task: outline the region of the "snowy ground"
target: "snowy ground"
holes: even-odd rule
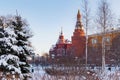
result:
[[[67,76],[67,78],[64,76],[51,76],[45,73],[45,72],[42,68],[41,66],[36,66],[38,67],[34,67],[34,72],[30,75],[32,75],[32,78],[28,80],[86,80],[86,77],[85,76],[81,76],[81,78],[78,76],[75,77],[71,76]],[[118,67],[114,68],[116,67],[112,67],[111,70],[110,69],[109,71],[107,66],[104,74],[101,74],[100,70],[96,69],[93,70],[92,68],[92,70],[96,72],[98,74],[93,74],[90,76],[98,76],[99,78],[99,80],[120,80],[120,71]]]

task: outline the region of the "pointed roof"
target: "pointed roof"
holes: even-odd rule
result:
[[[76,24],[75,29],[83,29],[83,26],[81,21],[81,17],[80,10],[78,10],[77,16],[77,20]]]
[[[63,31],[61,26],[61,35],[63,35]]]
[[[80,20],[81,18],[80,10],[78,10],[77,16],[77,20]]]
[[[61,44],[65,43],[64,35],[63,34],[62,28],[61,26],[61,31],[58,39],[57,44]]]

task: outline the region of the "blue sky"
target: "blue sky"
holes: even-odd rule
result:
[[[76,21],[76,16],[78,9],[81,9],[82,1],[83,0],[1,0],[0,5],[0,15],[5,15],[5,16],[10,14],[15,15],[16,13],[16,9],[21,16],[27,20],[34,35],[34,36],[31,40],[32,44],[35,49],[36,54],[41,54],[45,52],[48,52],[52,44],[55,44],[58,38],[59,34],[60,30],[61,32],[61,28],[62,26],[65,37],[66,38],[70,40],[73,33]],[[119,9],[120,5],[120,0],[108,0],[108,1],[111,5],[111,7],[113,11],[114,15],[115,13],[117,17],[117,19],[119,15],[120,17],[120,11]],[[91,15],[94,16],[96,12],[95,13],[97,6],[99,0],[88,0],[90,5],[89,5],[91,9]]]

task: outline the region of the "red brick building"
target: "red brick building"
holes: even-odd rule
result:
[[[69,56],[80,57],[84,55],[85,51],[85,34],[81,20],[81,16],[79,10],[78,11],[76,25],[74,30],[73,35],[71,38],[72,41],[71,42],[67,40],[64,39],[64,36],[62,30],[61,32],[58,39],[57,43],[53,46],[52,47],[49,52],[51,57],[58,57]]]
[[[49,52],[51,57],[58,57],[69,56],[69,54],[68,54],[71,46],[71,42],[66,39],[65,41],[64,36],[62,30],[61,32],[58,39],[57,43],[53,46],[52,47]]]

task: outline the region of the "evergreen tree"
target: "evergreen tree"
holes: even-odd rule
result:
[[[33,49],[29,40],[30,37],[32,37],[30,30],[28,26],[24,20],[22,20],[20,16],[13,16],[9,18],[7,17],[0,17],[0,71],[4,71],[3,72],[4,75],[9,74],[17,74],[21,77],[22,77],[26,80],[26,77],[30,76],[27,74],[30,72],[29,65],[27,59],[27,57],[34,53],[33,50]]]
[[[6,22],[6,18],[5,17],[1,17],[0,20],[0,70],[3,71],[3,75],[10,74],[19,74],[20,76],[21,72],[19,62],[19,57],[17,55],[17,51],[18,47],[16,45],[17,42],[16,37],[17,36],[14,32],[14,27],[13,29],[12,25],[8,25],[6,24],[10,22]]]
[[[20,63],[20,68],[23,75],[24,73],[24,77],[27,77],[27,73],[31,72],[29,70],[29,65],[27,61],[27,56],[29,56],[34,53],[33,50],[32,46],[31,48],[31,42],[30,44],[29,38],[33,37],[32,36],[30,30],[28,26],[25,22],[26,21],[22,20],[23,19],[19,16],[15,16],[15,18],[14,18],[12,23],[14,27],[15,34],[17,35],[16,40],[17,40],[17,44],[16,44],[19,48],[20,50],[18,56],[20,60],[21,64]]]

